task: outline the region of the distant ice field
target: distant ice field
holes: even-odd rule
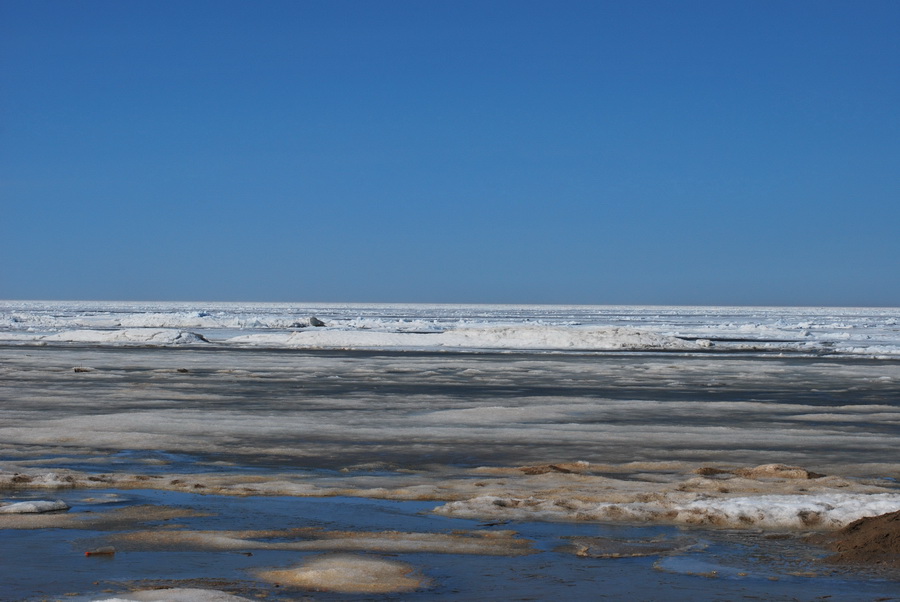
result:
[[[198,346],[303,349],[352,349],[448,351],[500,350],[541,352],[654,351],[697,353],[735,352],[755,354],[781,353],[815,355],[835,354],[874,357],[900,357],[900,308],[699,307],[468,305],[204,303],[148,303],[0,301],[0,344],[123,346]]]

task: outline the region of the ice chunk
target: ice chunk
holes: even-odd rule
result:
[[[6,505],[0,506],[0,513],[5,514],[25,514],[66,511],[71,507],[63,501],[59,500],[54,501],[40,500],[13,503]]]

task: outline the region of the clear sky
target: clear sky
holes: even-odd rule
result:
[[[672,304],[900,305],[900,1],[723,1],[331,0],[326,1],[0,0],[0,299],[37,299],[330,301]]]

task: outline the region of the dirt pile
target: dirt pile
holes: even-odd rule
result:
[[[836,533],[828,536],[826,547],[837,553],[824,559],[828,562],[842,564],[872,564],[885,567],[900,568],[900,511],[872,517],[868,517],[857,520]]]

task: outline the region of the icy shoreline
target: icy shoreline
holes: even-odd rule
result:
[[[815,475],[799,468],[779,465],[725,469],[696,468],[689,472],[672,472],[670,467],[647,465],[642,473],[611,476],[609,470],[624,471],[624,467],[594,466],[586,462],[523,467],[442,468],[434,470],[371,474],[353,471],[342,476],[231,473],[185,474],[84,473],[76,471],[0,471],[0,492],[22,490],[111,489],[152,489],[209,495],[323,498],[338,496],[405,501],[435,501],[434,513],[442,516],[493,521],[532,521],[683,525],[715,528],[784,531],[835,531],[857,520],[900,510],[900,492],[892,481],[852,480],[837,476]],[[17,523],[31,529],[43,522],[51,525],[69,518],[25,518],[2,515],[17,511],[14,505],[0,504],[0,528],[16,528]],[[44,511],[61,509],[47,501]]]
[[[9,553],[3,594],[18,600],[65,599],[77,602],[124,600],[204,601],[249,599],[294,600],[307,593],[324,600],[344,600],[348,594],[381,600],[379,593],[411,600],[454,599],[551,599],[563,593],[571,599],[593,599],[599,590],[617,598],[656,599],[665,588],[677,586],[683,599],[735,598],[750,591],[770,599],[836,596],[849,600],[869,600],[892,593],[897,573],[870,565],[839,567],[822,563],[826,550],[806,532],[780,532],[578,522],[480,521],[425,512],[432,503],[335,496],[324,498],[247,495],[241,496],[142,489],[54,489],[72,508],[67,512],[12,517],[22,524],[4,530],[0,550]],[[20,495],[41,495],[40,490],[23,490]],[[813,535],[831,540],[831,532]]]

